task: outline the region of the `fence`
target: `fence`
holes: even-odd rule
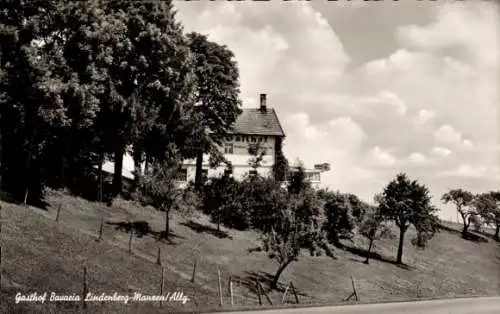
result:
[[[230,272],[222,263],[218,265],[212,261],[207,260],[200,252],[199,247],[202,241],[193,245],[183,243],[182,247],[170,246],[163,242],[159,242],[151,237],[140,237],[131,229],[129,233],[124,233],[116,241],[116,234],[112,237],[107,236],[110,227],[105,224],[104,216],[95,218],[95,228],[87,233],[95,235],[96,241],[101,241],[105,239],[122,248],[134,256],[141,258],[147,263],[160,265],[158,272],[158,278],[161,283],[158,288],[158,295],[162,295],[165,291],[164,282],[164,273],[165,269],[175,273],[186,281],[211,292],[218,297],[211,304],[222,307],[251,307],[287,304],[307,304],[315,302],[313,298],[304,294],[295,283],[289,282],[284,285],[283,290],[268,292],[265,278],[242,277]],[[98,287],[88,287],[90,269],[88,265],[82,265],[82,291],[84,295],[91,288],[95,291]],[[53,215],[55,223],[59,223],[64,220],[64,209],[60,204]],[[2,250],[0,246],[0,284],[2,271]],[[358,300],[355,284],[353,279],[353,296]],[[85,308],[88,304],[83,301],[81,306]],[[165,258],[165,254],[169,254],[169,259]],[[185,261],[192,261],[186,265]],[[171,235],[174,240],[176,235]],[[157,306],[162,306],[160,301]]]

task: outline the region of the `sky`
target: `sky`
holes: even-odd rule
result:
[[[353,193],[370,202],[397,173],[404,172],[430,189],[434,204],[441,209],[441,218],[456,220],[454,207],[443,205],[439,197],[451,188],[462,188],[478,193],[500,188],[500,77],[499,34],[500,26],[498,5],[492,1],[389,1],[373,2],[351,1],[298,1],[288,2],[272,0],[268,2],[190,1],[176,1],[177,18],[184,26],[186,32],[194,31],[209,35],[210,40],[223,44],[233,51],[240,70],[241,96],[244,107],[256,107],[260,93],[267,93],[267,106],[276,109],[286,135],[284,153],[290,161],[300,160],[308,167],[325,162],[331,163],[331,171],[322,174],[322,184],[331,189]]]

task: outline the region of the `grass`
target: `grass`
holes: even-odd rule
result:
[[[217,269],[220,269],[223,287],[224,309],[229,307],[228,277],[238,278],[240,283],[234,285],[235,307],[258,307],[254,281],[259,280],[265,284],[278,267],[261,252],[248,253],[250,249],[258,245],[257,235],[250,231],[240,232],[223,228],[219,234],[205,216],[187,217],[172,215],[171,222],[172,233],[169,242],[158,242],[151,234],[132,240],[132,255],[128,251],[129,234],[113,225],[104,224],[103,241],[96,242],[101,216],[105,222],[147,221],[155,232],[163,230],[164,218],[162,213],[119,199],[110,208],[60,193],[51,193],[47,198],[50,207],[46,210],[3,203],[2,220],[2,291],[0,295],[0,313],[77,312],[79,304],[71,303],[30,304],[13,305],[15,292],[52,291],[68,294],[82,292],[82,267],[88,266],[90,291],[97,293],[130,293],[159,294],[161,267],[155,264],[159,246],[162,253],[162,263],[165,268],[165,292],[182,291],[192,300],[184,305],[168,302],[160,310],[158,302],[130,303],[126,306],[120,303],[101,303],[89,305],[88,312],[100,311],[104,313],[151,313],[219,309]],[[371,302],[412,299],[458,297],[476,295],[497,295],[500,290],[498,278],[500,271],[499,244],[486,235],[487,242],[464,240],[459,233],[460,225],[447,223],[445,229],[434,238],[426,250],[420,251],[411,246],[412,230],[407,233],[404,254],[404,267],[393,264],[398,240],[379,242],[369,266],[363,264],[366,241],[356,237],[353,243],[344,243],[352,249],[336,250],[336,260],[325,256],[313,257],[303,254],[300,260],[291,264],[284,272],[281,278],[282,288],[269,294],[274,305],[281,303],[284,285],[292,280],[297,289],[301,303],[317,304],[342,302],[352,291],[350,276],[355,278],[360,299],[364,302]],[[195,283],[189,283],[195,258],[197,271]],[[58,205],[62,204],[59,223],[54,222]],[[287,300],[295,302],[291,294]]]

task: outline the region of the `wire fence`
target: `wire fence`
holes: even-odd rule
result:
[[[177,245],[176,241],[182,241],[179,236],[174,234],[170,235],[168,240],[159,241],[158,237],[148,235],[142,236],[133,230],[120,230],[114,226],[107,224],[104,215],[94,215],[75,209],[77,215],[85,215],[79,218],[86,220],[86,230],[78,230],[93,237],[98,241],[105,241],[112,245],[127,251],[132,256],[142,259],[147,263],[160,265],[157,276],[160,283],[154,294],[161,295],[177,287],[164,287],[163,270],[177,274],[179,286],[191,286],[190,290],[194,295],[190,296],[195,308],[201,310],[209,307],[221,307],[228,308],[268,306],[274,306],[284,304],[311,304],[316,300],[299,291],[290,281],[279,290],[270,291],[267,285],[269,278],[249,277],[242,277],[236,273],[232,273],[223,261],[205,258],[201,248],[206,238],[200,237],[199,241]],[[60,204],[42,215],[47,215],[58,224],[67,224],[73,227],[77,226],[78,222],[75,216],[65,213],[65,206]],[[81,289],[83,296],[89,289],[89,280],[94,291],[99,288],[93,277],[99,274],[98,269],[89,269],[87,265],[82,265],[82,278]],[[157,227],[159,225],[157,212],[153,215],[145,211],[141,213],[135,212],[133,216],[122,215],[113,213],[113,220],[134,220],[143,219],[151,221],[154,216]],[[2,252],[0,247],[0,274],[2,274]],[[200,297],[204,294],[210,295],[211,300],[207,303],[205,298]],[[89,305],[83,301],[80,306],[84,308]],[[162,303],[158,301],[157,306],[161,307]],[[135,289],[142,289],[139,285]],[[109,307],[103,304],[103,308]],[[0,283],[0,292],[2,288]]]

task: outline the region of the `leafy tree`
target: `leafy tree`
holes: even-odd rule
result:
[[[288,196],[287,206],[281,208],[269,232],[263,232],[261,236],[264,251],[268,253],[268,257],[278,264],[278,268],[270,285],[270,289],[276,289],[280,277],[284,270],[294,261],[298,261],[300,256],[301,248],[306,247],[310,252],[311,256],[319,255],[324,245],[324,236],[320,226],[311,222],[306,222],[301,219],[299,213],[299,208],[305,206],[306,199],[300,194],[293,194]]]
[[[165,229],[161,238],[169,239],[170,231],[170,214],[173,209],[182,210],[183,208],[179,206],[180,200],[178,199],[182,197],[182,191],[177,187],[176,180],[180,167],[180,161],[179,157],[175,152],[175,148],[171,146],[172,152],[171,158],[166,161],[155,163],[153,166],[152,173],[144,177],[143,185],[144,197],[143,202],[150,205],[159,210],[165,212]]]
[[[257,143],[250,143],[249,145],[248,152],[251,157],[248,162],[250,167],[254,170],[256,171],[260,167],[262,162],[265,155],[265,151],[261,148],[261,146],[259,142]]]
[[[365,237],[369,242],[366,259],[364,262],[365,264],[369,264],[369,259],[371,255],[372,248],[374,247],[376,241],[384,239],[390,239],[394,238],[391,228],[386,224],[383,216],[380,212],[377,207],[372,207],[369,212],[365,215],[360,227],[359,231],[361,235]]]
[[[396,263],[402,263],[404,238],[407,230],[412,224],[417,230],[417,240],[413,242],[416,246],[425,247],[429,238],[430,240],[437,230],[437,218],[435,215],[437,209],[431,205],[431,197],[428,188],[420,184],[415,180],[413,181],[408,178],[406,174],[401,173],[385,187],[384,191],[377,199],[381,213],[385,218],[394,222],[399,229],[399,242],[396,259]]]
[[[288,192],[292,194],[299,194],[300,192],[311,188],[311,183],[307,180],[305,170],[301,162],[298,162],[299,165],[294,170],[289,172]]]
[[[51,1],[36,1],[32,2],[16,1],[4,1],[0,6],[0,39],[2,43],[0,53],[0,73],[1,77],[0,88],[0,131],[2,135],[2,172],[4,188],[19,200],[38,202],[42,197],[46,175],[45,171],[47,159],[43,157],[57,132],[65,128],[69,124],[62,96],[66,88],[65,81],[64,61],[61,55],[59,43],[53,41],[49,44],[43,44],[51,39],[51,34],[58,29],[54,19],[64,3]]]
[[[251,226],[254,230],[265,232],[270,232],[271,228],[276,221],[276,220],[281,208],[286,207],[286,190],[283,189],[280,184],[271,178],[258,176],[249,176],[241,181],[239,193],[240,197],[240,203],[245,211],[250,216]]]
[[[246,229],[249,225],[249,217],[245,216],[250,213],[242,212],[242,209],[238,192],[238,182],[233,178],[229,176],[222,176],[218,178],[214,178],[205,186],[203,195],[204,197],[203,203],[204,212],[211,216],[213,222],[217,223],[217,232],[220,232],[220,225],[223,224],[229,227],[236,227],[239,229]]]
[[[486,223],[495,225],[495,232],[494,236],[495,240],[500,241],[500,192],[494,191],[490,191],[492,192],[480,194],[476,196],[473,204],[479,215],[483,218]]]
[[[285,157],[282,149],[283,145],[283,139],[281,138],[276,138],[275,147],[275,160],[272,169],[273,174],[276,181],[281,182],[285,181],[286,179],[289,175],[289,163],[286,157]]]
[[[196,172],[195,183],[196,189],[200,191],[203,154],[209,152],[216,164],[223,159],[216,146],[222,144],[226,136],[231,130],[233,124],[241,112],[241,102],[239,98],[239,70],[232,51],[226,46],[208,40],[207,36],[195,32],[187,34],[190,49],[195,59],[195,73],[197,82],[196,97],[197,106],[196,115],[199,128],[199,133],[192,146],[194,155],[196,159]]]
[[[456,207],[457,211],[461,216],[463,224],[462,234],[466,235],[471,222],[470,218],[475,215],[474,207],[473,209],[472,204],[474,199],[474,195],[470,192],[462,189],[453,189],[443,195],[441,199],[445,204],[452,202]]]
[[[323,228],[327,231],[329,241],[337,247],[342,247],[341,239],[348,239],[352,238],[354,229],[356,225],[362,218],[367,208],[367,205],[354,195],[331,191],[324,189],[318,190],[317,194],[322,203],[323,211],[326,218]]]

